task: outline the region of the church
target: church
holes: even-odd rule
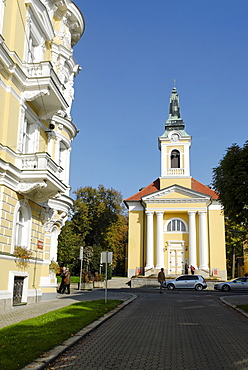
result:
[[[128,277],[139,275],[149,276],[157,273],[163,266],[167,277],[178,276],[185,273],[185,266],[193,266],[196,274],[200,274],[206,278],[211,277],[222,279],[227,279],[226,262],[224,215],[216,192],[199,182],[191,176],[190,165],[190,150],[192,138],[185,130],[185,123],[181,117],[179,99],[176,87],[174,87],[170,97],[169,117],[166,122],[164,133],[158,138],[159,148],[161,155],[161,168],[160,177],[134,195],[125,200],[129,215],[129,227],[127,269]]]

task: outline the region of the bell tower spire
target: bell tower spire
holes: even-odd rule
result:
[[[161,173],[160,180],[167,185],[167,183],[172,183],[181,179],[183,183],[191,179],[190,174],[190,160],[189,151],[191,144],[191,136],[188,135],[185,130],[185,123],[181,117],[179,97],[175,85],[170,96],[169,116],[165,124],[165,130],[162,136],[158,137],[159,143],[159,149],[161,152]]]
[[[176,129],[180,130],[184,129],[185,125],[182,119],[181,118],[180,111],[180,107],[179,98],[176,87],[174,87],[171,94],[170,98],[169,115],[169,116],[166,122],[165,129],[166,130]]]

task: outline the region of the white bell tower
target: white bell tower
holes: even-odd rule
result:
[[[159,143],[159,148],[161,152],[161,173],[160,180],[169,179],[178,178],[176,179],[190,178],[190,149],[192,137],[187,134],[185,130],[185,125],[183,121],[180,116],[180,110],[179,97],[177,92],[176,87],[174,87],[171,94],[170,101],[169,117],[166,122],[165,127],[165,131],[162,136],[158,137]]]

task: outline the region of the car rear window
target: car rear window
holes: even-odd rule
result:
[[[188,280],[198,280],[198,276],[192,275],[193,276],[189,275],[188,278]]]

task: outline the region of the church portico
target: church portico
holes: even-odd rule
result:
[[[171,93],[169,115],[166,121],[164,133],[158,138],[161,155],[160,177],[137,193],[124,201],[129,210],[128,272],[128,276],[133,276],[136,271],[143,271],[145,276],[155,274],[163,267],[167,276],[176,276],[185,273],[185,264],[194,266],[195,272],[206,277],[214,275],[222,279],[226,279],[224,216],[216,193],[207,186],[202,184],[190,176],[190,150],[192,138],[185,130],[185,125],[180,113],[179,98],[175,86]]]
[[[170,217],[175,215],[175,211],[154,210],[152,211],[146,211],[146,227],[145,232],[146,236],[145,261],[145,274],[148,275],[161,269],[164,268],[167,275],[179,275],[185,272],[184,267],[186,263],[193,266],[200,273],[202,272],[208,275],[209,271],[209,249],[208,234],[207,211],[198,210],[182,212],[178,212],[178,217]]]

